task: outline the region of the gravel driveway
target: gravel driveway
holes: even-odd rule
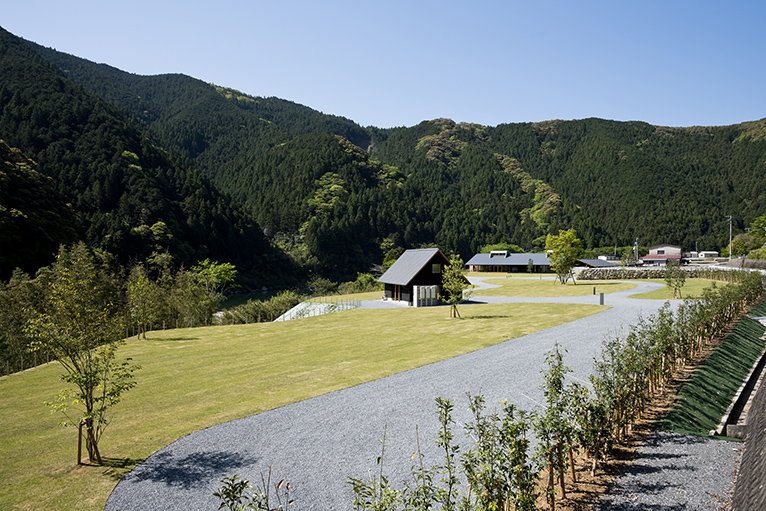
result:
[[[179,439],[151,456],[120,481],[107,502],[106,511],[145,509],[180,510],[217,510],[219,501],[211,495],[219,487],[221,479],[235,474],[254,482],[273,465],[273,478],[291,481],[295,510],[351,510],[354,497],[348,477],[366,478],[370,470],[377,470],[376,459],[380,454],[380,441],[386,428],[385,472],[396,485],[409,475],[410,457],[416,446],[416,425],[420,432],[421,447],[430,463],[440,462],[434,442],[437,430],[434,397],[451,398],[455,404],[454,417],[460,424],[468,420],[466,392],[484,395],[490,410],[505,399],[525,409],[533,409],[542,399],[540,370],[544,362],[544,355],[557,341],[566,351],[564,362],[573,369],[571,377],[587,382],[594,357],[598,356],[604,336],[636,323],[638,317],[651,315],[662,305],[662,301],[630,299],[628,295],[658,288],[658,284],[642,282],[635,289],[606,295],[605,304],[613,307],[601,313],[457,357],[248,417],[208,428]],[[520,299],[473,296],[472,301],[598,303],[599,296],[569,298]]]

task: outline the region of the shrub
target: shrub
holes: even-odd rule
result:
[[[244,304],[225,311],[219,317],[218,322],[223,325],[252,323],[263,322],[271,322],[300,303],[303,297],[293,291],[287,290],[267,300],[249,300]]]

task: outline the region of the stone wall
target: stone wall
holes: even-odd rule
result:
[[[647,267],[643,268],[627,267],[626,268],[618,267],[614,268],[585,268],[575,269],[575,278],[579,280],[603,280],[618,279],[622,280],[643,279],[664,279],[666,267]],[[687,278],[694,278],[698,276],[699,270],[695,268],[683,268]]]

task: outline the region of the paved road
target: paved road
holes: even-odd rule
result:
[[[635,289],[606,295],[605,303],[613,308],[598,314],[461,356],[203,430],[180,439],[154,454],[130,473],[117,485],[106,505],[106,511],[149,509],[193,511],[217,509],[219,500],[212,496],[223,478],[235,474],[251,481],[258,481],[273,463],[274,478],[290,480],[296,510],[351,510],[354,496],[347,482],[349,477],[364,478],[377,469],[376,458],[380,455],[381,439],[386,430],[385,472],[396,485],[409,476],[410,456],[416,448],[416,425],[427,463],[434,464],[440,461],[434,442],[437,430],[434,397],[451,398],[455,404],[455,418],[460,424],[468,419],[466,393],[484,394],[490,409],[505,399],[523,408],[531,409],[543,399],[539,388],[544,357],[557,340],[566,351],[565,364],[573,369],[572,377],[586,381],[604,336],[636,323],[638,317],[651,315],[662,305],[662,301],[631,299],[627,296],[657,288],[658,284],[642,282]],[[569,298],[519,299],[473,296],[472,301],[598,303],[598,295]]]

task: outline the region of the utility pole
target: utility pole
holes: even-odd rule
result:
[[[732,215],[729,215],[725,217],[728,218],[729,222],[729,261],[731,261],[732,257],[733,248],[732,245]]]

